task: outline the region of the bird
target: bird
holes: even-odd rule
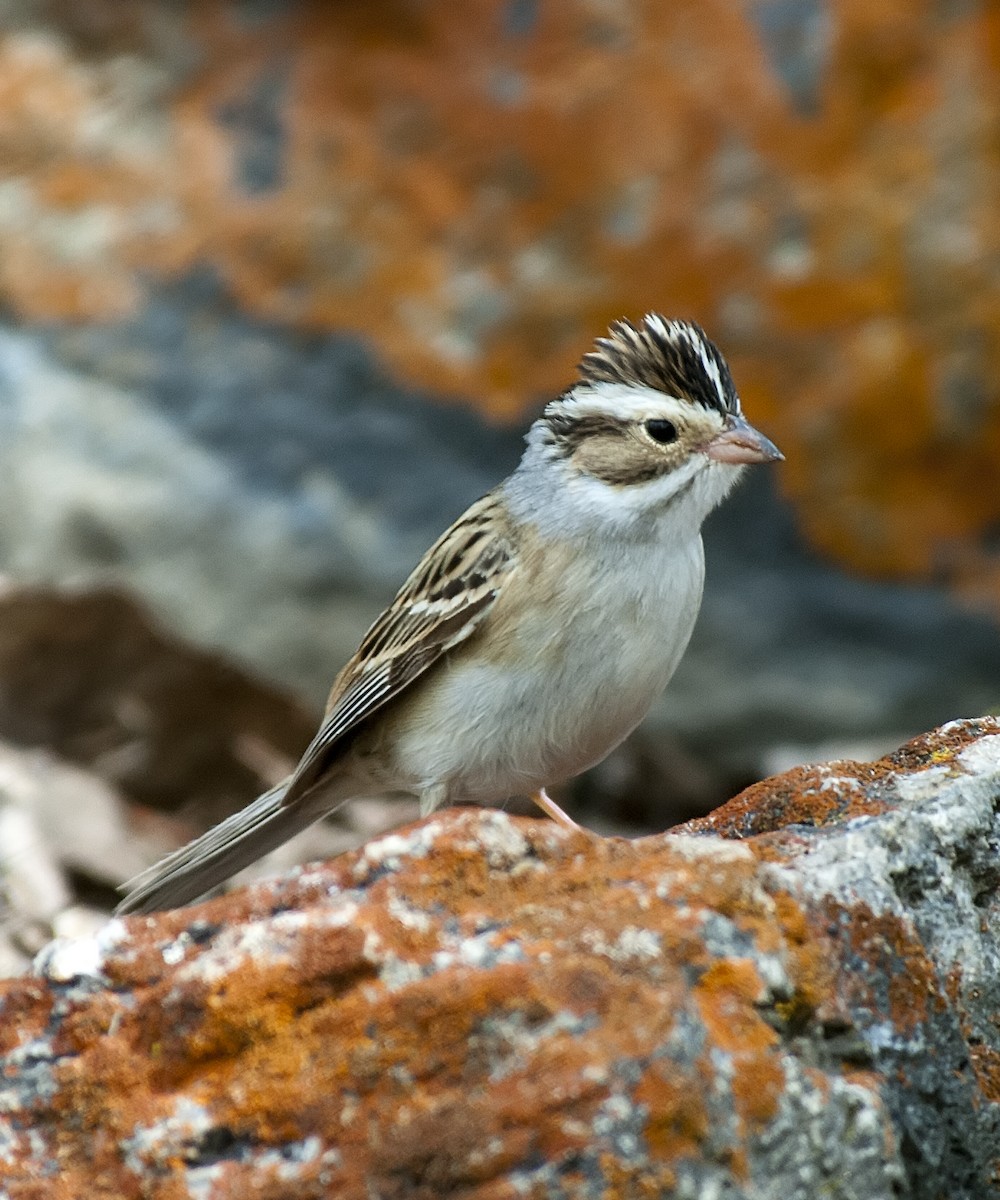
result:
[[[529,796],[550,818],[571,829],[579,828],[546,791],[601,761],[635,728],[668,682],[687,645],[700,607],[704,575],[702,521],[723,501],[748,465],[783,459],[776,446],[746,420],[725,358],[699,325],[650,313],[638,321],[618,319],[581,359],[573,385],[548,403],[528,431],[523,456],[512,474],[466,510],[427,551],[336,678],[319,728],[289,778],[125,885],[117,914],[142,913],[188,904],[351,798],[376,795],[418,797],[422,817],[452,803],[500,804],[515,796]]]

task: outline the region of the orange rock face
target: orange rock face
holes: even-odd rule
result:
[[[301,328],[353,328],[371,337],[404,375],[447,393],[476,396],[500,418],[565,385],[577,357],[611,317],[657,309],[701,319],[731,355],[747,404],[788,453],[784,481],[816,546],[872,573],[949,576],[974,596],[998,602],[1000,569],[988,542],[1000,517],[1000,314],[995,265],[1000,246],[997,72],[1000,68],[1000,17],[987,7],[791,3],[607,5],[510,0],[473,6],[458,23],[451,4],[243,6],[213,0],[197,6],[133,5],[127,18],[99,0],[49,6],[50,22],[12,26],[0,43],[0,295],[23,317],[91,319],[131,313],[157,279],[205,263],[215,266],[246,311]]]
[[[986,1196],[998,1165],[992,1132],[1000,1055],[991,967],[997,953],[996,793],[1000,782],[1000,721],[949,726],[877,764],[834,764],[772,780],[686,831],[633,841],[600,838],[494,812],[450,811],[371,843],[358,852],[198,907],[152,918],[112,921],[94,940],[53,944],[33,978],[8,982],[0,991],[0,1110],[8,1123],[0,1149],[0,1169],[10,1197],[342,1197],[690,1196],[839,1195]]]

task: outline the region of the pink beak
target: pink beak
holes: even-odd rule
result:
[[[770,440],[752,426],[740,415],[728,417],[726,428],[704,446],[704,453],[713,460],[728,464],[750,464],[784,460],[784,456]]]

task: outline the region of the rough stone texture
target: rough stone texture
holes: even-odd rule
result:
[[[361,346],[338,335],[292,338],[276,325],[250,321],[237,312],[211,273],[199,273],[174,286],[134,320],[114,326],[60,327],[41,335],[0,329],[0,515],[0,560],[18,580],[127,581],[175,631],[302,689],[318,704],[361,633],[432,540],[463,510],[517,464],[521,431],[492,430],[473,413],[445,407],[391,382]]]
[[[637,840],[601,839],[494,812],[448,812],[368,844],[361,851],[187,911],[108,924],[94,939],[55,943],[40,956],[35,978],[9,982],[0,992],[0,1166],[9,1200],[80,1198],[405,1197],[652,1197],[874,1200],[986,1200],[1000,1195],[1000,899],[1000,721],[987,718],[944,726],[875,764],[834,763],[766,781],[682,832]]]

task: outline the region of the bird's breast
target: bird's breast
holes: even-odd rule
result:
[[[684,548],[608,547],[599,555],[553,550],[546,562],[529,561],[503,590],[483,627],[436,670],[412,705],[397,745],[398,761],[419,776],[420,784],[445,783],[450,799],[494,802],[566,779],[599,761],[637,725],[670,678],[688,642],[700,604],[703,574],[700,537]]]

